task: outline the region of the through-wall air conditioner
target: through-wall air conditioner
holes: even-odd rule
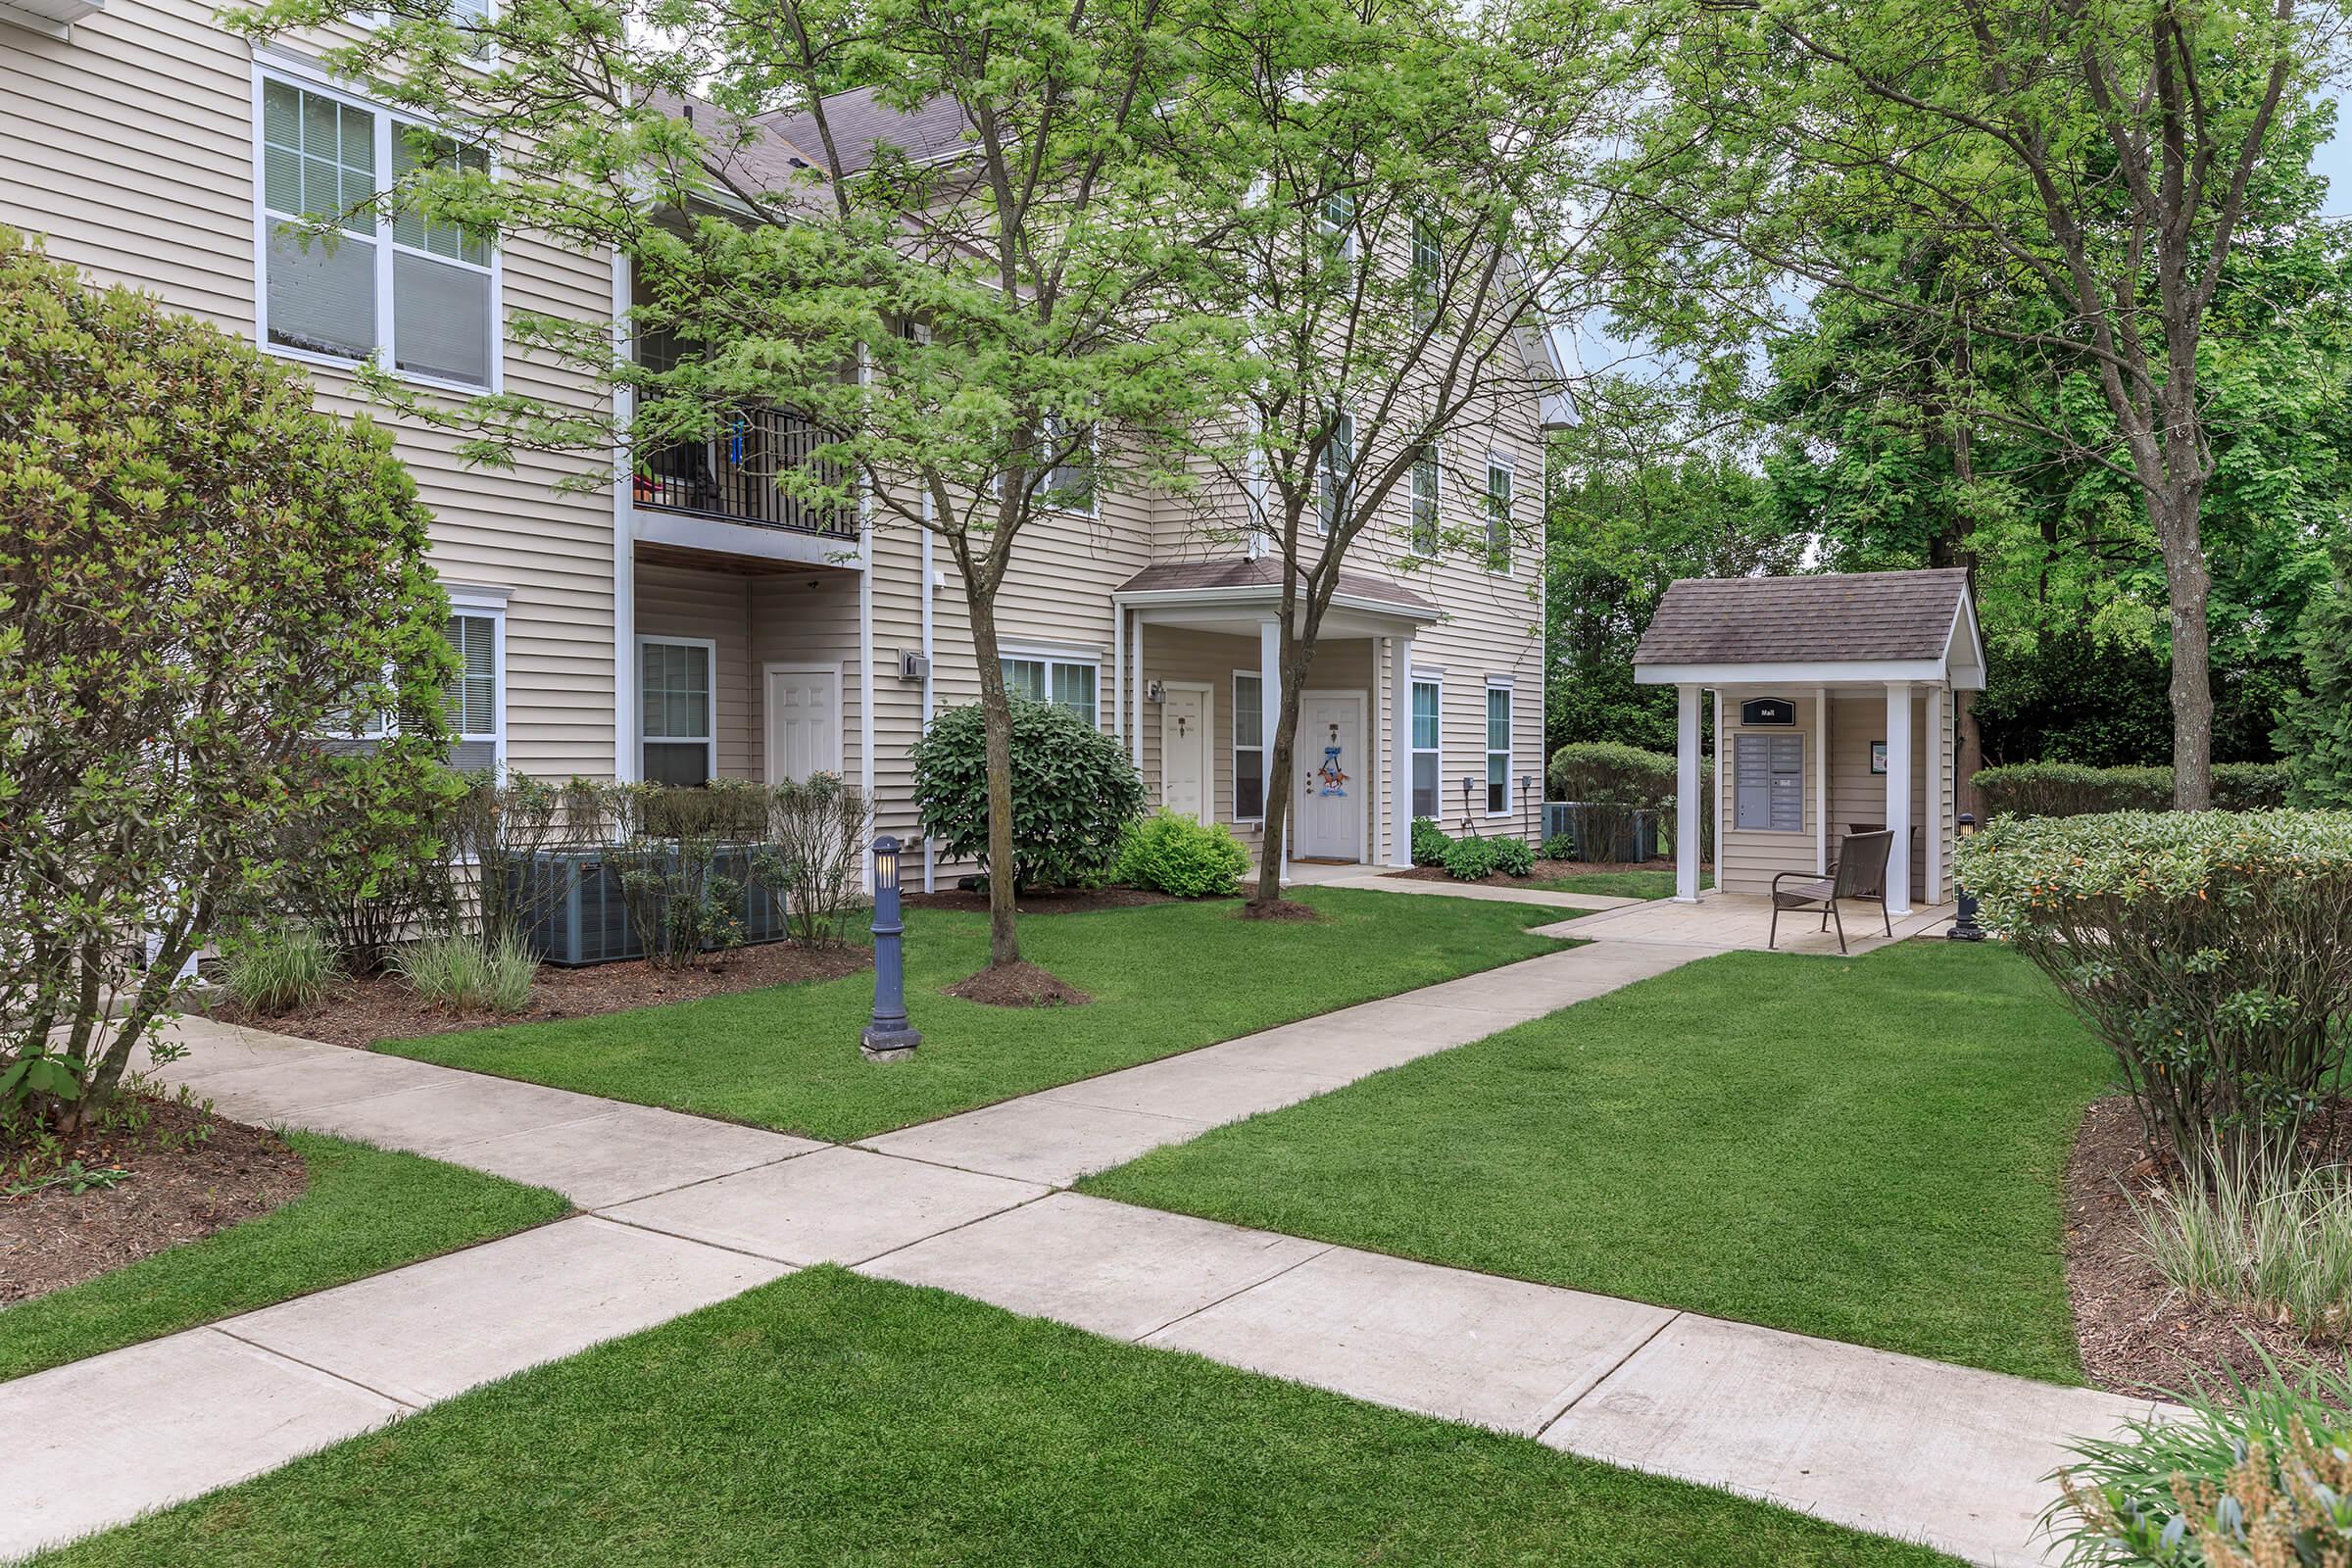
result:
[[[907,682],[920,682],[929,675],[930,660],[918,651],[901,650],[899,657],[899,679]]]

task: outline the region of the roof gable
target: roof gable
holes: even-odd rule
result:
[[[1953,649],[1959,618],[1968,607],[1967,572],[1957,568],[1741,578],[1681,579],[1670,585],[1636,652],[1636,666],[1691,666],[1737,664],[1827,664],[1889,662],[1944,662]]]

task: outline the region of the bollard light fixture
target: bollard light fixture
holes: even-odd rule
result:
[[[1953,926],[1945,935],[1951,940],[1978,942],[1985,940],[1986,932],[1977,923],[1978,900],[1967,888],[1955,882],[1956,914]],[[1957,816],[1955,827],[1956,838],[1964,842],[1974,836],[1977,824],[1973,813],[1962,812]]]
[[[870,1019],[861,1036],[860,1050],[869,1061],[894,1061],[911,1057],[922,1037],[911,1025],[906,1007],[902,939],[904,932],[901,900],[901,845],[895,837],[883,835],[872,845],[875,900],[871,930],[874,940],[874,1000]]]

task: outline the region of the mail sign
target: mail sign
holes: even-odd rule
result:
[[[1795,704],[1790,700],[1775,698],[1745,700],[1740,706],[1740,722],[1743,727],[1793,726],[1796,722]]]

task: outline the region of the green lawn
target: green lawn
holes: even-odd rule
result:
[[[2000,947],[1909,942],[1852,960],[1751,954],[1713,957],[1494,1037],[1154,1152],[1083,1183],[1086,1190],[1140,1203],[2061,1382],[2081,1382],[2062,1266],[2061,1179],[2081,1108],[2110,1081],[2108,1061],[2031,964]]]
[[[1519,885],[1546,891],[1651,901],[1671,897],[1675,890],[1675,873],[1668,869],[1574,873],[1551,878],[1530,881]],[[1712,887],[1715,880],[1711,873],[1702,875],[1701,887]]]
[[[177,1246],[74,1287],[0,1309],[0,1381],[246,1311],[510,1233],[565,1214],[571,1205],[557,1194],[444,1163],[330,1137],[296,1132],[285,1135],[308,1168],[309,1187],[295,1201],[208,1237]]]
[[[1950,1559],[1718,1493],[1579,1461],[1526,1441],[1388,1410],[1164,1351],[1118,1344],[948,1295],[865,1279],[829,1267],[808,1270],[685,1318],[495,1385],[254,1480],[33,1560],[50,1568],[458,1565],[743,1568],[971,1564],[1151,1565],[1576,1564],[1580,1568],[1925,1568]]]
[[[1020,926],[1023,955],[1096,999],[1084,1006],[1042,1010],[968,1004],[940,993],[985,963],[987,923],[981,914],[920,909],[907,917],[908,1010],[925,1040],[912,1060],[880,1066],[861,1059],[856,1043],[872,1005],[868,974],[592,1017],[434,1036],[377,1048],[431,1061],[836,1140],[860,1138],[1550,951],[1559,945],[1525,929],[1560,919],[1559,910],[1534,906],[1316,888],[1299,895],[1325,916],[1317,922],[1243,922],[1229,900],[1025,917]]]

